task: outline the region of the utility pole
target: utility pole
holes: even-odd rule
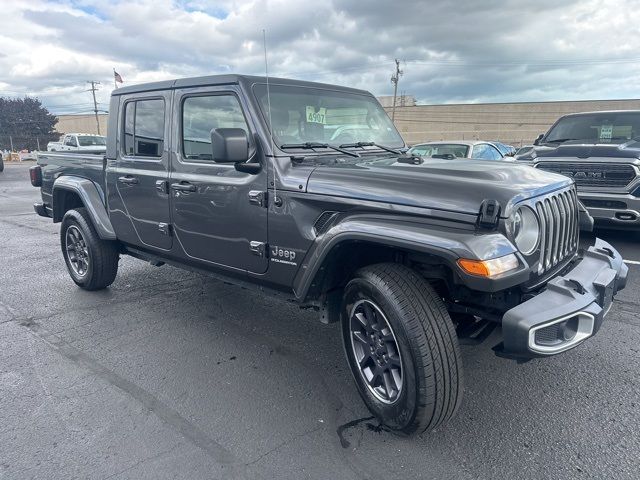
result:
[[[396,69],[395,73],[391,76],[391,82],[394,86],[393,106],[392,111],[392,121],[396,120],[395,119],[396,100],[397,94],[397,90],[399,78],[403,75],[403,71],[399,68],[400,62],[398,59],[395,59]]]
[[[91,89],[86,91],[91,91],[92,93],[94,106],[94,110],[96,122],[97,130],[97,134],[100,135],[100,127],[98,113],[96,97],[95,93],[97,89],[96,85],[100,85],[100,82],[96,81],[88,81],[86,82],[91,84]]]

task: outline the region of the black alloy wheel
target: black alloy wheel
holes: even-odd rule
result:
[[[86,290],[100,290],[110,285],[116,279],[119,257],[119,247],[118,242],[101,239],[94,226],[92,218],[85,208],[75,208],[66,212],[62,220],[60,238],[62,253],[70,275],[73,281],[80,287]]]
[[[398,399],[402,390],[403,380],[403,374],[401,354],[393,331],[381,309],[370,300],[360,300],[353,306],[350,317],[351,347],[358,363],[360,373],[371,393],[380,401],[387,404],[392,404]]]
[[[357,271],[344,288],[341,314],[343,343],[348,363],[359,392],[367,407],[388,429],[399,434],[409,435],[434,429],[454,416],[461,402],[463,389],[462,365],[455,328],[442,299],[424,277],[408,266],[392,263],[383,263],[364,267]]]
[[[84,277],[88,272],[90,264],[90,256],[89,251],[82,233],[78,227],[74,225],[70,225],[67,229],[65,239],[65,246],[70,265],[74,272],[80,277]]]

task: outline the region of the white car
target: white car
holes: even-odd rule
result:
[[[417,144],[410,148],[408,154],[419,156],[446,159],[469,158],[487,160],[503,160],[503,155],[496,146],[489,142],[483,141],[466,141],[439,141]]]
[[[78,133],[70,133],[61,137],[59,142],[50,142],[47,146],[47,151],[83,151],[95,153],[99,153],[106,152],[106,137],[94,134]]]

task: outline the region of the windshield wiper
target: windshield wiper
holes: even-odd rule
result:
[[[402,154],[402,152],[398,150],[382,145],[378,144],[374,142],[364,142],[360,141],[362,142],[348,143],[342,144],[338,147],[343,148],[361,148],[369,146],[374,146],[383,150],[396,154]]]
[[[579,141],[582,139],[568,138],[562,138],[564,139],[560,139],[548,140],[542,143],[563,143],[569,141]]]
[[[343,146],[336,146],[325,143],[315,142],[304,142],[306,143],[288,144],[284,144],[279,147],[281,149],[306,149],[327,148],[357,158],[361,156],[358,153],[349,151],[341,148]]]

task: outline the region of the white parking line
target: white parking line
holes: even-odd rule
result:
[[[624,263],[635,265],[640,265],[640,261],[628,260],[624,260],[623,259]]]

